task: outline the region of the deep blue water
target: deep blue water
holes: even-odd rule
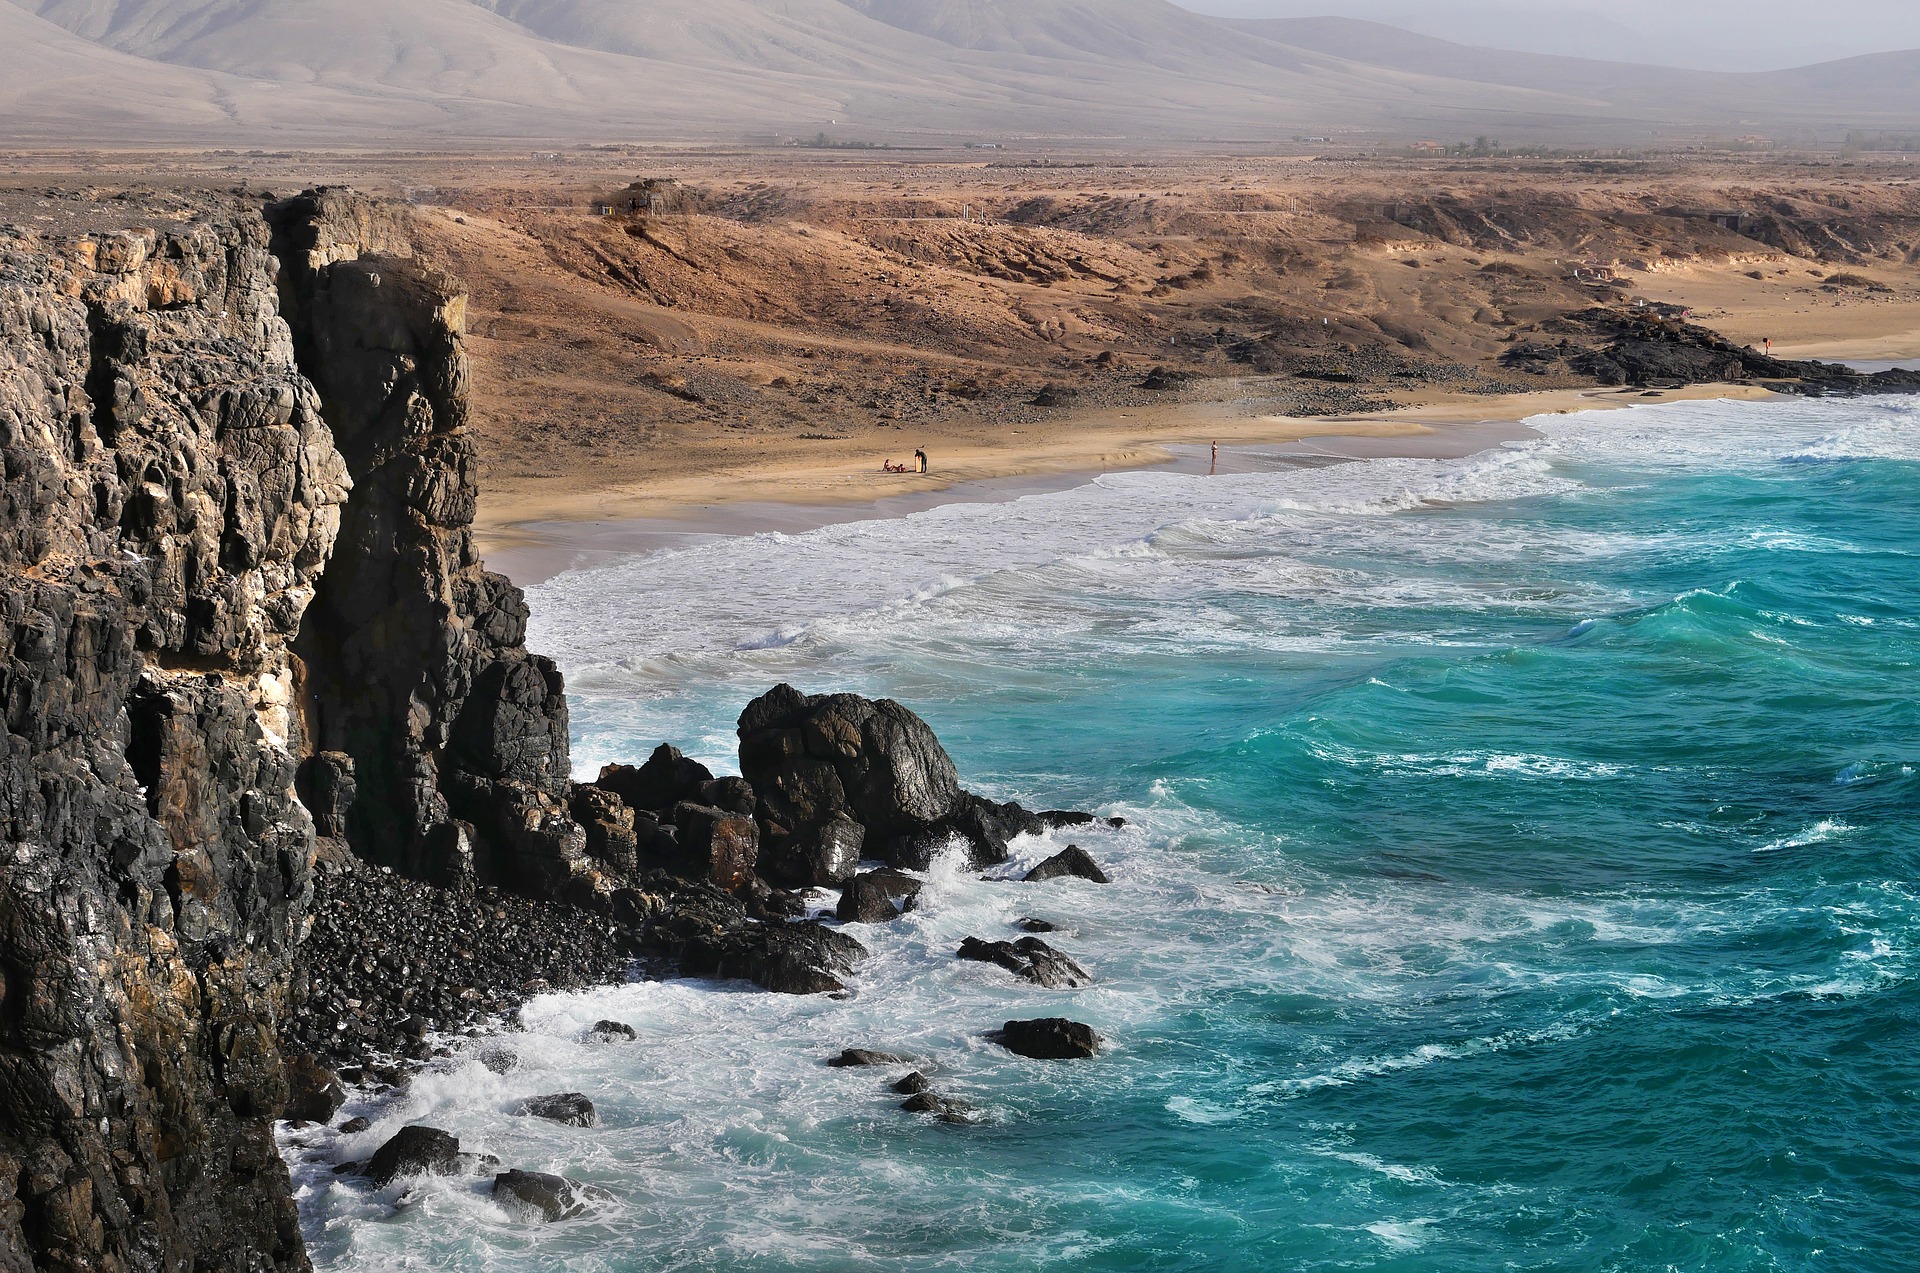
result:
[[[1684,404],[1538,421],[1542,438],[1460,461],[1377,460],[1310,468],[1250,451],[1235,475],[1119,474],[1064,492],[786,535],[716,540],[557,579],[533,591],[536,647],[557,652],[571,680],[580,770],[670,739],[721,766],[739,707],[775,681],[896,696],[931,720],[971,786],[997,796],[1125,814],[1128,828],[1073,836],[1112,869],[1115,884],[1023,885],[937,869],[926,906],[895,929],[861,932],[875,951],[849,1001],[787,999],[691,983],[645,984],[538,1001],[508,1076],[467,1064],[417,1082],[411,1105],[385,1110],[365,1149],[405,1120],[432,1121],[509,1160],[602,1183],[620,1203],[530,1236],[463,1183],[437,1184],[407,1207],[302,1167],[308,1227],[324,1268],[859,1269],[1887,1270],[1914,1267],[1920,1243],[1920,996],[1911,971],[1920,895],[1920,413],[1905,401]],[[1024,914],[1048,917],[1099,984],[1081,992],[1023,991],[997,970],[951,959],[960,936],[1003,937]],[[987,1111],[978,1127],[942,1127],[899,1112],[879,1076],[819,1064],[847,1044],[898,1048],[928,1059],[938,1085]],[[1045,1013],[1091,1021],[1114,1045],[1096,1062],[1051,1065],[1008,1058],[979,1035],[1009,1016]],[[602,1128],[531,1127],[502,1113],[521,1095],[568,1088],[594,1096]],[[604,1015],[633,1023],[642,1042],[617,1052],[580,1046],[579,1028]],[[1020,867],[1058,849],[1064,837],[1019,845]]]

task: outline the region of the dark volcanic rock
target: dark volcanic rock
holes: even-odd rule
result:
[[[354,490],[339,516],[338,541],[300,627],[296,648],[305,665],[315,751],[344,753],[353,760],[354,795],[343,819],[355,854],[418,878],[447,884],[492,883],[532,892],[548,892],[585,867],[585,836],[566,808],[570,777],[566,705],[557,668],[523,648],[527,609],[519,588],[483,567],[472,545],[476,459],[467,421],[469,373],[461,335],[465,301],[456,283],[416,259],[402,216],[340,191],[313,191],[270,207],[280,298],[300,367],[312,381]]]
[[[808,696],[784,684],[751,703],[738,720],[742,772],[757,794],[767,862],[804,861],[824,833],[841,817],[859,825],[863,833],[863,852],[897,866],[924,867],[941,846],[956,837],[969,843],[976,864],[1005,861],[1009,836],[1044,829],[1038,819],[1017,805],[998,805],[961,791],[952,761],[922,719],[892,700],[873,701],[853,695]]]
[[[1024,878],[1028,882],[1038,882],[1063,877],[1077,877],[1101,884],[1110,883],[1109,878],[1088,853],[1077,845],[1070,846],[1041,862],[1029,871]]]
[[[780,993],[807,994],[844,990],[843,977],[850,975],[856,962],[869,953],[858,941],[816,921],[752,923],[688,942],[678,955],[681,968],[687,975],[745,979]]]
[[[496,1175],[492,1190],[494,1200],[523,1220],[549,1222],[573,1218],[588,1210],[590,1202],[611,1197],[606,1192],[556,1175],[512,1170]]]
[[[346,1092],[338,1077],[307,1053],[294,1053],[286,1057],[286,1071],[289,1093],[282,1117],[288,1120],[326,1123],[346,1100]]]
[[[900,1107],[908,1112],[932,1114],[941,1123],[972,1123],[973,1108],[969,1103],[955,1098],[944,1097],[929,1089],[924,1089],[911,1096]]]
[[[1014,1054],[1036,1059],[1084,1059],[1096,1056],[1102,1041],[1100,1036],[1089,1026],[1063,1018],[1044,1018],[1027,1020],[1009,1020],[993,1037]]]
[[[1090,825],[1096,821],[1095,816],[1086,812],[1062,810],[1045,810],[1035,814],[1047,829],[1059,829]]]
[[[290,1094],[275,1036],[307,903],[315,829],[295,790],[296,758],[306,753],[289,648],[334,543],[349,474],[278,309],[268,228],[254,207],[206,199],[150,230],[44,233],[0,226],[0,822],[0,1267],[66,1269],[305,1270],[297,1216],[271,1131]]]
[[[368,1162],[366,1173],[377,1186],[384,1186],[404,1176],[458,1174],[464,1169],[459,1140],[443,1130],[422,1125],[410,1125],[403,1128],[379,1148]]]
[[[284,1039],[336,1064],[358,1060],[374,1050],[405,1055],[419,1050],[418,1037],[430,1029],[447,1030],[474,1025],[517,1005],[541,987],[576,989],[623,979],[630,962],[612,920],[556,902],[537,902],[489,889],[450,889],[407,879],[381,868],[358,865],[321,871],[314,876],[312,930],[297,952],[288,1017],[280,1027]]]
[[[594,1127],[597,1123],[597,1113],[591,1100],[582,1093],[570,1092],[531,1097],[521,1102],[512,1111],[518,1115],[536,1117],[567,1125],[579,1127]]]
[[[837,906],[836,917],[843,922],[878,923],[890,922],[912,906],[924,883],[918,879],[889,867],[858,875],[848,883]]]
[[[918,1071],[912,1071],[892,1084],[892,1090],[903,1095],[915,1095],[928,1090],[932,1084]]]
[[[1840,364],[1779,359],[1728,340],[1712,330],[1685,321],[1670,306],[1622,309],[1601,306],[1549,320],[1530,330],[1500,357],[1503,366],[1541,376],[1574,375],[1606,385],[1673,386],[1719,382],[1763,381],[1777,391],[1813,396],[1920,391],[1920,371],[1888,371],[1864,375]]]
[[[843,814],[836,814],[821,825],[808,837],[782,839],[777,847],[763,850],[760,861],[761,873],[774,881],[797,888],[818,887],[843,887],[855,874],[863,852],[866,829]]]
[[[972,937],[965,938],[955,954],[961,959],[993,963],[1024,979],[1047,988],[1077,988],[1091,983],[1091,975],[1070,958],[1036,937],[1028,936],[1013,942],[1001,941],[988,942]]]
[[[615,764],[605,766],[593,784],[620,797],[629,808],[654,812],[664,811],[683,801],[698,801],[703,787],[713,781],[713,775],[705,766],[684,756],[677,748],[662,743],[642,766],[637,767]]]
[[[858,1048],[846,1048],[838,1056],[828,1059],[827,1064],[833,1067],[860,1067],[879,1066],[908,1063],[909,1058],[891,1053]]]
[[[683,869],[673,872],[687,879],[709,882],[728,891],[738,890],[753,878],[759,855],[759,829],[752,817],[727,810],[682,802],[672,810],[682,857]]]

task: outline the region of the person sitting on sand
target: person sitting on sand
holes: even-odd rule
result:
[[[889,473],[906,473],[910,470],[907,465],[903,463],[897,463],[888,459],[883,461],[883,471]]]

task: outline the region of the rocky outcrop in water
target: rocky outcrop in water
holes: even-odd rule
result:
[[[1017,834],[1043,832],[1045,823],[1016,804],[997,804],[960,789],[954,763],[923,720],[898,703],[846,694],[809,696],[782,684],[748,705],[739,720],[741,772],[757,794],[765,851],[777,860],[802,860],[820,853],[824,837],[846,836],[845,823],[856,825],[865,854],[896,866],[923,870],[940,848],[955,838],[967,843],[976,866],[1006,861],[1008,840]]]

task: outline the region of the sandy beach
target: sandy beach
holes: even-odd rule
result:
[[[924,430],[894,456],[862,455],[838,446],[835,460],[742,438],[728,464],[698,473],[675,473],[667,455],[654,479],[595,488],[590,471],[579,473],[576,493],[558,496],[521,489],[483,498],[475,539],[490,565],[526,587],[569,569],[704,536],[801,531],[834,522],[900,515],[942,503],[999,500],[1074,485],[1102,473],[1168,466],[1208,472],[1212,443],[1221,446],[1219,472],[1231,472],[1244,463],[1236,450],[1257,446],[1270,458],[1279,446],[1305,458],[1458,457],[1529,435],[1523,421],[1542,415],[1614,409],[1651,402],[1716,398],[1763,399],[1774,395],[1755,386],[1705,385],[1673,390],[1565,389],[1491,397],[1433,394],[1424,402],[1396,412],[1329,418],[1231,415],[1231,403],[1212,402],[1155,409],[1078,414],[1036,431],[948,421]],[[916,445],[928,450],[933,465],[927,474],[884,472],[882,459],[908,459]]]

